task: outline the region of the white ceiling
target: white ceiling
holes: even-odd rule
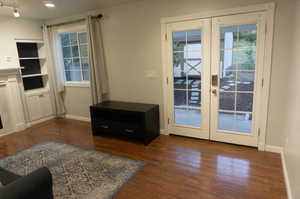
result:
[[[18,4],[20,8],[21,17],[25,18],[40,19],[50,19],[62,17],[83,13],[87,11],[110,7],[127,2],[135,1],[137,0],[52,0],[55,4],[57,8],[46,8],[43,4],[43,0],[17,0]],[[8,16],[12,16],[12,9],[6,8],[4,7],[0,8],[0,15]],[[4,0],[7,1],[17,1],[15,0]]]

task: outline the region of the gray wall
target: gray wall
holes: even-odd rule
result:
[[[112,99],[130,101],[157,103],[163,106],[162,73],[160,23],[160,18],[165,17],[182,15],[215,10],[260,3],[268,2],[270,1],[256,0],[249,1],[243,0],[185,0],[154,0],[150,1],[143,1],[116,7],[104,10],[104,14],[108,16],[104,21],[104,39],[108,68]],[[281,123],[283,119],[281,114],[284,110],[284,97],[281,92],[286,88],[287,72],[286,68],[288,67],[286,60],[289,54],[290,46],[289,40],[291,32],[290,27],[291,5],[285,0],[280,0],[277,4],[278,9],[276,15],[275,26],[274,50],[270,97],[270,107],[267,134],[267,143],[272,145],[283,146],[283,137]],[[145,78],[145,72],[151,70],[158,72],[158,77],[153,79]],[[163,109],[161,109],[161,118],[163,118]]]
[[[285,135],[286,133],[284,151],[287,169],[291,187],[293,199],[297,199],[300,198],[300,170],[299,172],[300,164],[300,94],[299,90],[300,86],[300,45],[300,37],[299,39],[300,31],[300,3],[299,0],[294,8],[295,17],[294,15],[294,20],[293,39],[293,44],[290,51],[291,55],[291,66],[288,71],[289,75],[289,79],[287,89],[288,93],[286,95],[286,112],[283,122],[284,126],[283,127]]]
[[[161,37],[160,18],[164,17],[177,16],[196,13],[236,7],[269,2],[274,2],[269,0],[253,0],[249,1],[245,0],[181,0],[147,0],[122,5],[102,10],[106,17],[103,22],[104,42],[108,68],[111,95],[111,99],[137,102],[154,103],[160,104],[161,110],[161,124],[163,129],[163,107],[162,72],[161,45]],[[272,68],[269,113],[267,133],[267,144],[279,146],[283,146],[283,139],[284,139],[282,122],[284,118],[283,113],[285,109],[285,97],[283,94],[286,89],[288,76],[288,57],[290,53],[291,33],[291,28],[292,6],[289,1],[283,0],[276,0],[277,4],[277,9],[275,21],[273,64]],[[146,75],[148,71],[156,73],[158,77],[152,78],[147,78]],[[79,105],[70,102],[67,102],[75,105],[69,105],[68,111],[71,111]],[[89,101],[89,96],[87,95],[85,102]],[[87,113],[80,113],[81,116]]]
[[[89,107],[91,103],[91,95],[90,88],[88,87],[72,87],[74,86],[68,87],[68,85],[65,89],[65,93],[64,98],[65,106],[67,115],[81,117],[88,118],[90,117],[89,108]]]

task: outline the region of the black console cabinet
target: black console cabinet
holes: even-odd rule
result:
[[[132,103],[113,101],[107,101],[102,103],[91,106],[90,109],[93,135],[95,136],[99,135],[108,136],[112,136],[140,141],[147,145],[160,134],[159,115],[159,106],[151,104]]]

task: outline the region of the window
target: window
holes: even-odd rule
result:
[[[71,32],[69,33],[64,33],[60,34],[60,38],[62,49],[64,68],[65,74],[65,78],[66,82],[78,82],[89,81],[89,65],[88,54],[87,33],[85,32]]]

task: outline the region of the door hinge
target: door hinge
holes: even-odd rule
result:
[[[166,83],[169,84],[169,78],[167,76],[166,81]]]
[[[264,79],[262,79],[262,84],[261,82],[262,85],[262,89],[264,86]]]
[[[268,26],[266,22],[265,27],[265,32],[266,34],[268,30]]]
[[[166,33],[165,36],[165,40],[168,40],[168,37]]]
[[[170,119],[168,117],[168,124],[170,124]]]
[[[258,130],[258,136],[260,136],[260,132],[261,132],[259,127]]]

